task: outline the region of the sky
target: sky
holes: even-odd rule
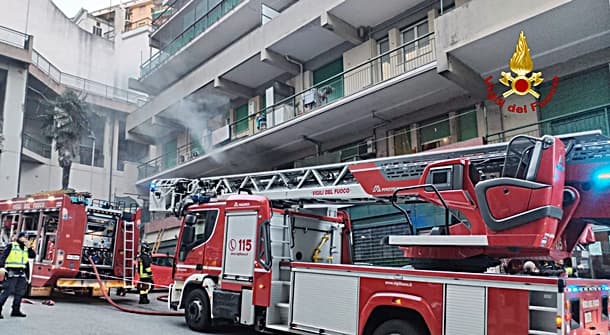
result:
[[[80,8],[84,8],[91,11],[103,8],[120,3],[120,0],[52,0],[55,4],[58,7],[69,17],[73,17],[77,13]]]

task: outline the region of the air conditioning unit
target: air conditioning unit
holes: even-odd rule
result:
[[[376,151],[375,141],[371,138],[366,140],[362,142],[358,145],[358,155],[362,158],[368,158],[375,157]]]

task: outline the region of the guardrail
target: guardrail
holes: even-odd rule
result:
[[[51,159],[52,149],[52,145],[48,143],[44,143],[44,142],[36,138],[31,135],[24,132],[23,137],[23,146],[29,150],[43,157]]]
[[[30,36],[26,34],[12,29],[4,26],[0,26],[0,42],[8,44],[15,47],[24,49],[28,49],[29,47]]]
[[[301,92],[295,94],[267,108],[263,108],[258,112],[230,123],[230,142],[252,134],[267,130],[300,116],[318,109],[332,102],[393,78],[428,64],[436,60],[434,34],[431,33],[404,44],[334,76]],[[177,148],[177,153],[167,153],[154,158],[138,166],[139,174],[138,179],[146,178],[179,165],[184,164],[193,159],[192,152],[192,143]],[[197,152],[198,156],[204,152]]]
[[[508,141],[514,136],[523,134],[532,136],[553,135],[558,135],[575,132],[594,130],[600,129],[606,135],[610,135],[610,105],[602,105],[591,108],[542,120],[534,123],[510,129],[485,136],[488,143],[496,143]]]
[[[143,78],[168,60],[172,56],[184,47],[188,43],[205,31],[209,27],[218,21],[244,0],[222,0],[198,19],[191,24],[185,29],[175,38],[168,44],[154,54],[140,66],[140,78]],[[196,18],[197,13],[194,13]]]
[[[148,98],[146,95],[115,87],[63,72],[54,65],[43,56],[35,50],[33,50],[32,57],[32,64],[42,71],[58,84],[64,85],[88,93],[107,98],[112,100],[116,100],[134,104],[141,106],[147,102]]]

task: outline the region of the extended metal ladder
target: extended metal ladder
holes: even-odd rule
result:
[[[254,194],[264,195],[272,201],[288,204],[297,204],[306,201],[312,203],[326,203],[349,204],[372,202],[380,200],[366,192],[352,174],[350,168],[357,164],[371,164],[371,169],[379,169],[388,179],[403,178],[416,178],[420,176],[427,165],[434,162],[450,159],[463,158],[481,162],[492,159],[501,159],[505,157],[508,143],[499,143],[480,146],[438,151],[430,151],[406,155],[293,169],[190,179],[182,178],[159,179],[151,181],[149,209],[152,212],[170,212],[188,196],[209,193],[219,200],[236,193],[243,189],[248,189]],[[556,136],[572,148],[568,161],[586,159],[610,152],[610,142],[599,130]]]
[[[123,276],[123,282],[124,288],[130,288],[134,287],[134,263],[136,255],[135,254],[135,222],[131,221],[124,220],[123,223],[124,228],[123,231],[123,267],[124,271]]]

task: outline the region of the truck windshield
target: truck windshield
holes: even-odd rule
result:
[[[189,241],[189,236],[183,232],[182,237],[179,256],[180,261],[184,261],[189,253],[193,248],[206,242],[211,236],[215,228],[218,216],[218,209],[214,209],[210,210],[205,210],[188,213],[196,216],[197,220],[194,226],[195,230],[194,241]]]

